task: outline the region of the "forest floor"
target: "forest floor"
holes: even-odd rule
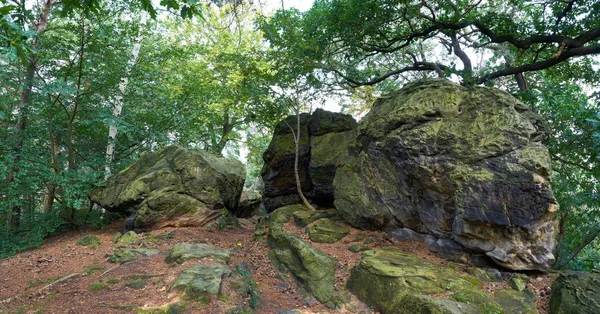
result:
[[[156,256],[140,257],[135,261],[123,264],[111,264],[107,259],[113,252],[113,236],[122,230],[124,223],[121,219],[99,231],[79,231],[62,234],[51,238],[40,248],[30,250],[0,261],[0,313],[152,313],[154,309],[170,304],[184,304],[185,313],[226,313],[237,307],[248,306],[253,302],[248,294],[236,293],[233,288],[233,276],[223,279],[220,297],[210,300],[196,300],[187,298],[181,293],[170,288],[180,272],[191,265],[185,263],[171,268],[163,261],[173,245],[180,242],[204,243],[232,251],[230,266],[251,263],[254,270],[251,275],[256,290],[260,291],[260,301],[255,313],[281,313],[295,309],[297,313],[375,313],[365,305],[353,297],[348,306],[335,310],[328,309],[313,298],[305,296],[297,287],[292,276],[282,274],[274,268],[268,257],[268,243],[253,240],[255,220],[245,221],[240,227],[223,229],[179,228],[166,228],[150,232],[148,236],[159,240],[149,245],[161,252]],[[289,222],[286,227],[323,252],[337,259],[336,286],[343,290],[351,269],[360,261],[362,253],[349,252],[348,247],[366,238],[371,238],[370,247],[395,247],[400,250],[439,264],[448,265],[448,261],[439,258],[422,243],[402,242],[391,242],[384,233],[354,230],[343,239],[334,244],[312,243],[302,229]],[[554,275],[531,275],[528,287],[536,296],[536,306],[541,314],[547,313],[550,288]],[[76,245],[77,241],[87,234],[93,234],[101,240],[100,245],[95,248]],[[496,289],[509,287],[506,282],[486,283],[484,290],[491,295]],[[145,280],[145,287],[136,289],[130,284],[136,278]]]

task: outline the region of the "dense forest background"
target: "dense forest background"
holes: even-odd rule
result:
[[[561,207],[556,266],[585,270],[600,268],[600,49],[600,3],[593,0],[508,0],[486,1],[462,0],[409,1],[401,0],[318,0],[305,13],[289,7],[285,1],[266,3],[238,0],[209,2],[164,0],[160,4],[144,0],[29,1],[23,0],[0,0],[0,183],[0,258],[41,244],[47,236],[70,229],[86,227],[98,228],[115,217],[92,206],[87,199],[87,192],[111,174],[127,167],[142,153],[170,143],[208,150],[216,154],[247,161],[247,185],[257,181],[262,165],[262,153],[267,147],[273,127],[282,117],[333,102],[357,118],[365,114],[374,100],[416,78],[444,77],[468,86],[485,84],[511,92],[547,121],[547,143],[554,161],[553,188]]]

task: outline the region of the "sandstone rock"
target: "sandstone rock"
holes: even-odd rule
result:
[[[131,261],[136,260],[138,255],[149,256],[153,256],[158,254],[160,252],[156,249],[142,248],[125,248],[119,249],[114,251],[113,255],[109,257],[109,261],[113,263],[125,263]]]
[[[591,314],[600,313],[600,273],[568,272],[561,274],[552,285],[552,294],[550,302],[550,314]]]
[[[215,247],[201,243],[197,244],[185,243],[178,243],[173,246],[168,255],[165,259],[165,263],[170,264],[177,263],[182,264],[184,261],[192,259],[211,259],[225,264],[229,263],[231,256],[231,251]]]
[[[453,270],[437,264],[431,263],[414,256],[402,253],[393,249],[377,249],[364,252],[359,264],[352,269],[347,285],[348,289],[352,292],[362,301],[383,313],[478,313],[477,309],[464,303],[450,302],[423,295],[431,295],[441,293],[447,290],[458,292],[480,291],[482,284],[478,279],[466,275],[462,275]]]
[[[308,229],[307,227],[310,240],[315,242],[324,243],[334,243],[340,240],[344,237],[350,232],[349,228],[333,221],[327,218],[322,219],[318,220],[312,225]]]
[[[356,121],[350,116],[317,109],[312,115],[300,114],[299,169],[299,176],[303,191],[306,197],[322,206],[329,207],[333,206],[333,189],[332,184],[335,173],[336,165],[346,157],[348,144],[353,137],[353,131],[356,127]],[[297,125],[296,115],[288,117],[276,126],[272,140],[263,157],[265,164],[260,174],[265,184],[263,197],[265,206],[268,212],[280,207],[301,202],[297,194],[294,172],[295,147],[291,127],[296,131]]]
[[[535,269],[546,270],[553,264],[556,202],[550,188],[551,164],[547,148],[542,144],[545,135],[540,118],[507,93],[487,87],[466,88],[441,79],[416,81],[378,101],[358,125],[355,143],[350,145],[348,156],[343,164],[338,165],[333,185],[335,192],[335,206],[348,222],[360,228],[390,230],[408,228],[422,234],[429,234],[441,239],[452,239],[471,251],[484,253],[500,265],[515,270]]]
[[[502,290],[499,290],[494,293],[495,300],[506,313],[517,314],[539,314],[535,306],[535,296],[532,294],[525,291],[521,292],[515,290],[506,289]]]
[[[178,277],[172,288],[184,291],[192,296],[203,296],[216,297],[219,293],[222,280],[224,276],[228,276],[231,274],[231,270],[227,267],[223,265],[196,265],[196,266],[183,270]]]
[[[134,217],[133,228],[141,228],[172,226],[202,226],[219,217],[224,209],[234,212],[238,205],[245,178],[244,166],[238,161],[216,157],[204,151],[187,149],[177,146],[167,146],[156,152],[143,154],[134,164],[109,179],[104,186],[93,189],[89,195],[90,199],[109,211],[125,213]]]
[[[94,248],[98,247],[101,243],[100,239],[93,235],[89,234],[88,234],[78,240],[76,244],[80,246],[88,246],[92,248]]]
[[[514,274],[509,280],[508,282],[512,289],[519,291],[523,291],[527,288],[527,284],[529,280],[529,276],[522,274]]]
[[[333,218],[337,216],[337,212],[335,209],[319,210],[321,209],[314,211],[307,210],[297,211],[296,210],[293,214],[294,221],[297,225],[301,227],[305,227],[309,224],[320,219],[325,218]]]
[[[276,260],[274,264],[279,268],[284,267],[294,275],[308,292],[312,294],[325,305],[330,308],[334,308],[340,304],[340,298],[338,293],[334,287],[335,281],[335,269],[337,262],[335,259],[329,257],[291,233],[284,230],[279,226],[272,226],[269,235],[269,239],[272,245],[270,257]]]

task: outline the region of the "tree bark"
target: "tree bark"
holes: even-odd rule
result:
[[[18,106],[15,108],[18,113],[18,119],[15,128],[15,132],[16,144],[14,148],[15,157],[11,168],[8,175],[8,184],[12,186],[15,182],[15,177],[19,170],[18,165],[20,161],[24,139],[23,139],[27,124],[28,112],[31,92],[33,87],[37,63],[37,53],[39,36],[47,30],[47,25],[51,10],[54,6],[55,0],[46,0],[42,6],[42,10],[37,22],[34,22],[33,28],[37,34],[32,40],[31,47],[33,52],[29,55],[27,69],[24,82],[24,86],[21,92],[20,100]],[[19,201],[12,207],[8,222],[9,228],[16,228],[20,226],[21,207]]]
[[[560,269],[566,265],[573,259],[586,247],[600,235],[600,223],[597,223],[588,234],[584,241],[576,248],[566,260],[558,265],[558,269]]]
[[[147,18],[147,14],[143,12],[140,24],[140,28],[138,32],[138,35],[134,44],[130,58],[127,63],[124,75],[119,84],[119,92],[115,97],[115,103],[113,113],[115,120],[110,124],[106,154],[105,175],[106,180],[111,174],[111,165],[113,161],[116,143],[116,139],[118,132],[116,121],[120,116],[122,111],[124,97],[129,79],[129,75],[138,58],[141,45],[143,40],[142,29],[146,22]]]
[[[52,163],[51,172],[54,177],[60,172],[59,145],[52,126],[50,126],[49,132],[51,149]],[[43,212],[47,213],[51,212],[53,207],[57,186],[55,183],[48,183],[47,186],[47,193],[44,201]]]
[[[315,208],[310,204],[306,198],[303,193],[299,176],[299,144],[301,132],[300,123],[300,114],[299,109],[296,110],[297,124],[297,131],[295,135],[292,129],[292,132],[294,137],[295,143],[295,153],[294,170],[297,192],[303,203],[309,210],[315,211]]]

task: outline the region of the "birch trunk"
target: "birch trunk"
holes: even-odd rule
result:
[[[119,84],[119,92],[115,97],[115,103],[113,112],[113,116],[116,122],[118,117],[120,117],[122,110],[124,97],[129,79],[129,75],[138,58],[143,39],[142,30],[146,23],[147,18],[147,14],[143,13],[141,18],[139,31],[133,47],[131,55],[126,66],[125,72]],[[118,132],[117,124],[113,121],[109,127],[109,133],[106,154],[105,179],[111,176],[111,165],[113,161],[116,143],[116,139]]]

